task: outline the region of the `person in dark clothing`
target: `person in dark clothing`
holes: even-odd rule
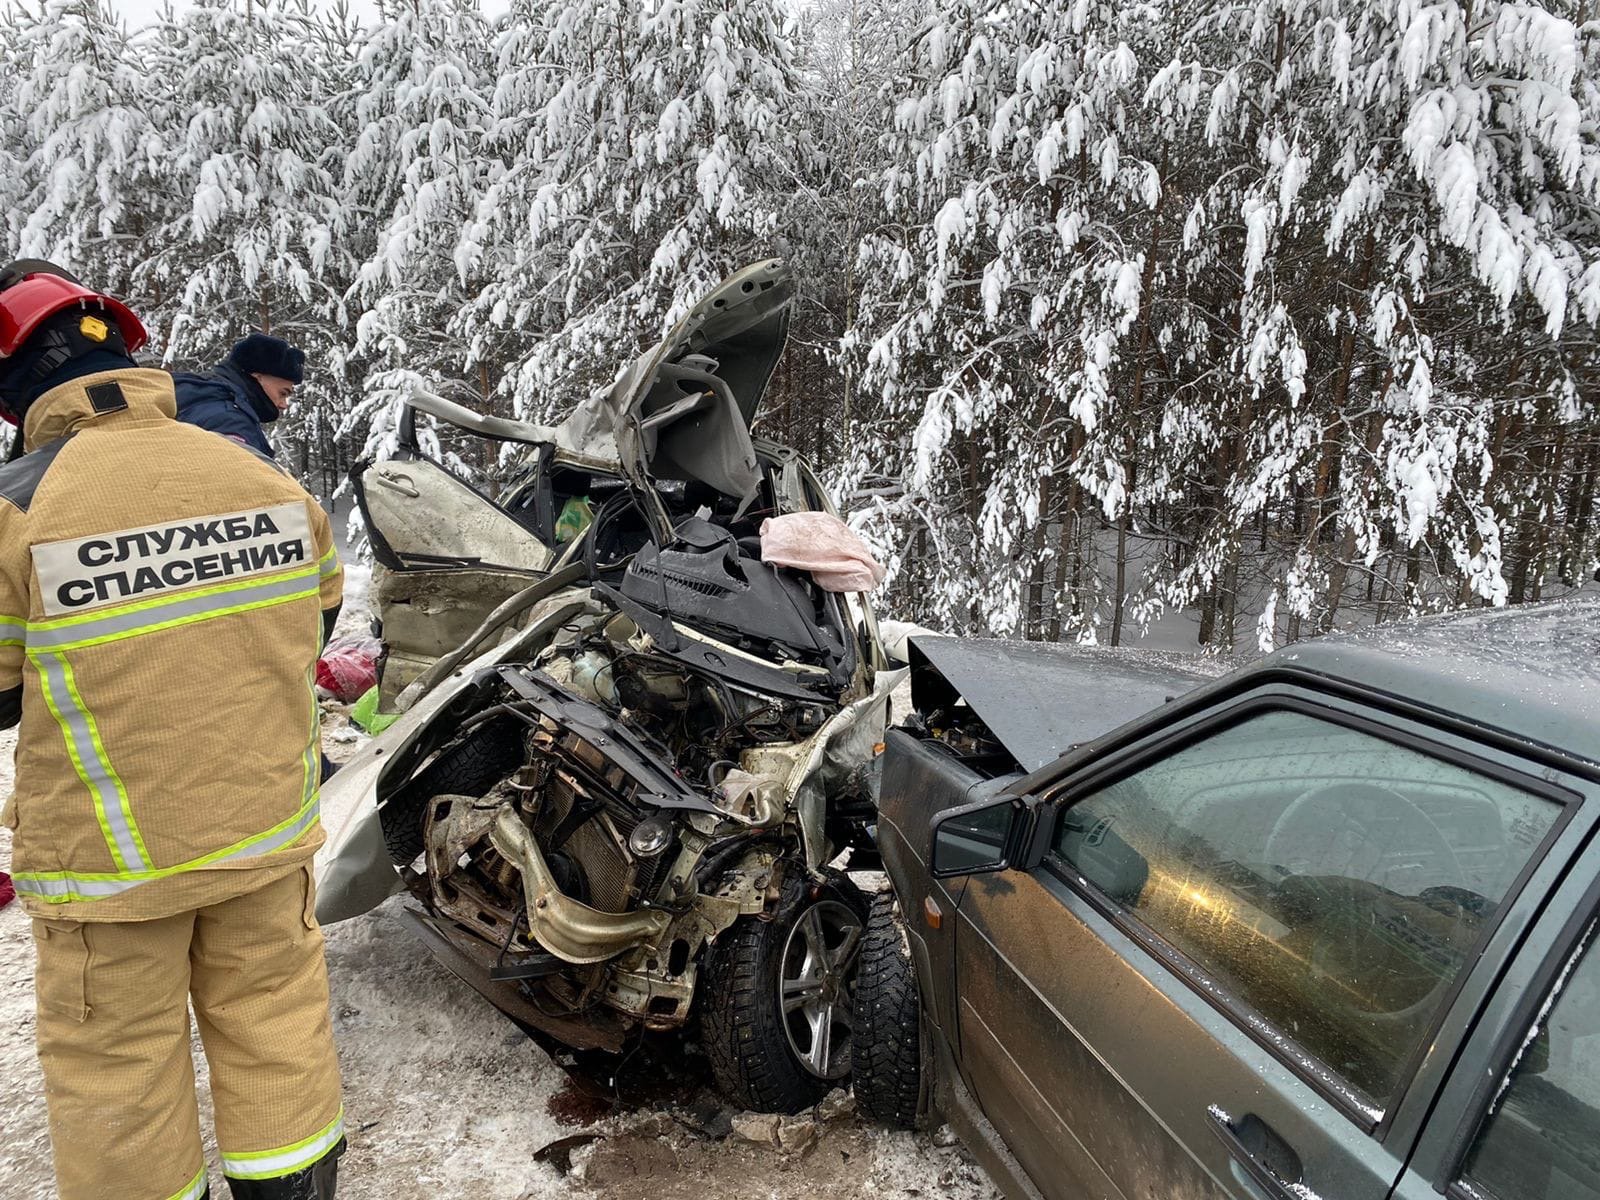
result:
[[[294,388],[303,381],[305,353],[284,340],[261,333],[253,333],[237,342],[223,362],[207,375],[178,374],[174,377],[179,420],[219,433],[269,456],[276,457],[264,428],[288,408]]]
[[[303,381],[305,353],[282,339],[254,332],[234,344],[227,357],[209,375],[181,374],[174,375],[178,419],[233,439],[275,460],[276,456],[264,428],[287,409],[295,387]],[[325,783],[338,769],[324,753],[321,757],[321,779]]]

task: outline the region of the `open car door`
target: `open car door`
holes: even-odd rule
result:
[[[381,707],[389,710],[399,692],[437,659],[462,644],[495,607],[545,574],[556,555],[532,529],[529,517],[502,507],[417,450],[414,428],[417,408],[475,434],[499,440],[534,443],[546,431],[523,423],[485,417],[432,396],[419,396],[406,405],[402,418],[401,455],[389,460],[358,466],[353,473],[354,489],[376,559],[371,598],[388,652],[380,680]]]

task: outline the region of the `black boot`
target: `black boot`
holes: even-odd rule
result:
[[[253,1180],[226,1177],[233,1200],[334,1200],[338,1158],[347,1147],[342,1138],[325,1156],[312,1166],[291,1174],[270,1179]]]

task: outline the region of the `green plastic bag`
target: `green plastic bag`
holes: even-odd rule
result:
[[[555,537],[558,544],[565,544],[577,539],[593,521],[593,507],[589,497],[570,497],[564,504],[555,522]]]
[[[375,686],[364,693],[355,703],[350,714],[350,721],[371,735],[378,735],[399,719],[402,714],[396,713],[382,713],[378,712],[379,700],[379,688]]]

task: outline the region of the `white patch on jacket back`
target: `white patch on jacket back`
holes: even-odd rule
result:
[[[164,593],[271,573],[314,562],[313,541],[304,503],[291,503],[227,514],[192,517],[157,525],[100,533],[85,537],[35,545],[31,552],[46,617],[86,611],[108,604],[156,597]]]

